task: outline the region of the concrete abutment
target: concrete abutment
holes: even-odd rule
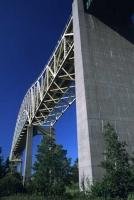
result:
[[[103,125],[109,122],[114,126],[119,136],[120,140],[125,140],[128,146],[128,152],[131,154],[134,150],[134,92],[134,45],[101,21],[92,15],[84,12],[83,4],[83,0],[74,0],[73,7],[73,19],[74,41],[75,70],[76,92],[77,122],[78,147],[79,167],[79,180],[80,184],[88,179],[91,183],[95,180],[100,180],[104,173],[103,169],[99,166],[103,159],[104,146],[103,129]]]

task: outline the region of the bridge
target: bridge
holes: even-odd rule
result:
[[[16,124],[10,155],[10,161],[19,161],[22,153],[26,147],[24,178],[24,182],[30,178],[31,164],[31,159],[32,155],[31,150],[32,137],[37,134],[38,131],[47,133],[49,128],[54,126],[54,125],[69,107],[76,99],[77,115],[78,148],[79,162],[79,169],[80,185],[83,177],[87,178],[91,181],[101,179],[103,172],[99,165],[103,158],[104,145],[103,134],[102,135],[104,123],[110,122],[116,129],[120,138],[128,142],[128,150],[131,154],[133,148],[132,142],[134,139],[132,132],[134,127],[134,113],[129,109],[132,101],[133,103],[133,92],[132,84],[134,75],[133,64],[133,53],[134,47],[132,41],[133,38],[129,39],[123,31],[128,27],[126,23],[120,27],[120,23],[116,24],[116,20],[111,22],[111,16],[104,11],[102,16],[97,1],[98,0],[85,0],[83,5],[83,0],[74,0],[72,14],[58,43],[47,64],[38,78],[35,82],[29,89],[26,94],[21,105]],[[121,136],[122,125],[127,132]],[[101,5],[107,10],[105,6],[105,1],[103,0]],[[131,8],[130,3],[128,8],[126,4],[123,9]],[[130,74],[126,73],[129,67]],[[125,18],[124,12],[128,14],[128,12],[122,11]],[[120,4],[115,4],[120,8]],[[127,91],[128,96],[125,95]],[[113,12],[114,6],[113,10],[108,12]],[[126,111],[124,114],[124,108]]]
[[[72,17],[68,23],[62,36],[58,43],[58,44],[49,61],[41,74],[35,82],[29,89],[26,94],[21,105],[16,124],[15,130],[12,147],[10,157],[11,160],[14,159],[22,152],[25,147],[26,135],[27,131],[27,127],[31,125],[31,124],[35,126],[40,125],[48,127],[53,126],[66,110],[75,100],[75,84],[74,61],[74,49],[73,30]]]
[[[53,127],[56,122],[64,113],[67,109],[75,100],[75,84],[74,61],[74,49],[73,28],[72,17],[71,17],[65,28],[65,29],[52,55],[44,69],[41,74],[35,82],[29,89],[26,94],[21,105],[16,124],[14,135],[11,152],[10,156],[10,160],[15,160],[19,158],[25,148],[28,128],[32,126],[35,127],[39,126],[48,127]],[[37,131],[33,131],[33,135],[37,135]]]

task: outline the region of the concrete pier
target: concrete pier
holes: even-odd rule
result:
[[[32,143],[33,131],[33,127],[32,125],[28,127],[27,130],[26,144],[25,155],[24,171],[23,180],[23,184],[24,184],[30,180],[31,178],[32,161]]]
[[[75,67],[76,93],[77,121],[78,146],[79,168],[79,175],[80,187],[84,180],[85,184],[89,180],[90,184],[95,180],[100,180],[104,173],[103,169],[99,166],[103,158],[104,147],[103,128],[104,124],[110,122],[115,128],[119,136],[120,140],[126,140],[128,147],[128,152],[130,153],[134,152],[134,78],[134,47],[133,43],[129,41],[94,15],[84,12],[83,4],[83,0],[74,0],[73,7],[73,19],[74,41]]]

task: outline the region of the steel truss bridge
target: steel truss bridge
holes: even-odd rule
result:
[[[73,26],[73,22],[72,17],[66,26],[62,36],[58,42],[57,46],[47,64],[41,74],[35,82],[29,89],[26,94],[21,105],[16,124],[10,156],[10,161],[18,160],[26,145],[27,130],[30,125],[37,126],[41,126],[52,127],[56,122],[68,108],[75,100],[75,83],[74,60],[74,49]]]

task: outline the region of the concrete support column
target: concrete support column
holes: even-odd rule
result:
[[[25,156],[24,171],[23,180],[23,184],[24,184],[30,180],[31,176],[32,160],[32,144],[33,130],[33,126],[29,126],[27,129],[26,145]]]
[[[15,169],[16,167],[16,172],[18,172],[22,177],[22,161],[23,160],[19,159],[15,161],[17,162],[14,163]]]
[[[128,153],[131,155],[134,150],[134,136],[133,132],[134,128],[134,83],[133,79],[134,75],[134,45],[118,33],[92,14],[86,13],[84,11],[83,4],[83,0],[74,0],[73,5],[73,20],[74,42],[75,79],[76,99],[77,123],[78,147],[79,169],[79,174],[80,186],[84,183],[101,180],[104,174],[104,169],[99,165],[104,159],[104,151],[105,149],[103,131],[103,125],[108,123],[108,122],[114,126],[121,141],[126,141]]]
[[[87,89],[85,85],[86,80],[85,79],[85,67],[87,70],[87,62],[90,60],[87,57],[89,50],[87,39],[87,34],[86,29],[85,18],[84,14],[83,1],[81,0],[75,0],[73,4],[73,19],[74,39],[74,46],[75,66],[75,72],[76,92],[76,104],[77,124],[77,132],[78,144],[79,176],[79,181],[80,189],[84,182],[85,184],[87,177],[92,184],[92,168],[91,153],[89,135],[89,125],[87,104],[86,93],[86,89]],[[87,75],[89,74],[87,71]]]

